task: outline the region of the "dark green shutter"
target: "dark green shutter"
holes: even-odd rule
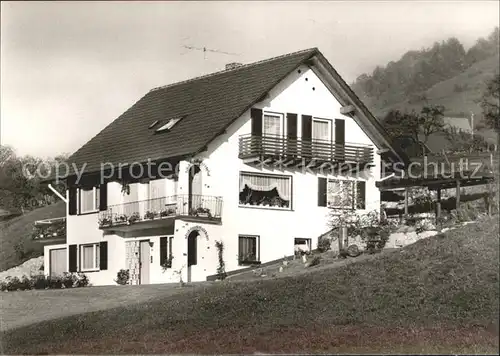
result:
[[[318,206],[326,207],[327,205],[327,180],[328,179],[319,177],[318,180]]]
[[[100,270],[107,270],[108,268],[108,243],[106,242],[100,242],[100,266]]]
[[[69,188],[68,205],[68,209],[69,215],[76,215],[77,213],[77,188],[75,187],[71,187]]]
[[[160,240],[160,265],[163,265],[168,256],[167,255],[167,248],[168,238],[166,237],[161,237]]]
[[[345,157],[345,120],[339,119],[335,119],[335,147],[334,151],[335,159],[338,161],[344,161]]]
[[[302,136],[301,136],[303,141],[311,141],[312,137],[312,116],[308,115],[302,115]]]
[[[292,113],[288,113],[287,116],[287,137],[290,138],[296,139],[297,137],[297,114]]]
[[[365,199],[366,193],[366,182],[364,181],[357,181],[356,184],[356,188],[357,192],[356,197],[356,209],[365,209],[366,207]]]
[[[99,190],[99,195],[100,193],[99,200],[99,209],[100,211],[104,211],[107,210],[107,183],[104,183],[100,185]]]
[[[77,264],[78,250],[77,245],[69,245],[68,248],[69,269],[69,272],[77,272]]]
[[[262,134],[262,129],[263,113],[262,109],[252,108],[251,109],[251,132],[252,136],[261,136]]]

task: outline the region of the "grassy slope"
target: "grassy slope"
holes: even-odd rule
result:
[[[379,255],[375,258],[334,269],[327,269],[292,277],[254,282],[228,282],[209,287],[202,293],[190,293],[148,303],[40,323],[7,332],[1,336],[7,353],[186,353],[310,352],[314,353],[331,352],[461,353],[496,352],[498,348],[499,277],[498,266],[498,222],[496,217],[438,236],[420,241],[403,249]]]
[[[34,222],[39,220],[65,216],[65,203],[61,201],[55,204],[34,210],[23,215],[0,223],[0,272],[22,263],[27,259],[21,260],[15,252],[15,248],[16,244],[23,243],[26,251],[31,248],[34,250],[31,257],[36,257],[43,254],[43,245],[32,241],[31,237],[33,230]]]

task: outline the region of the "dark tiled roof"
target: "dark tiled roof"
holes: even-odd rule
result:
[[[195,154],[203,150],[214,138],[223,133],[226,128],[254,104],[260,100],[277,84],[296,68],[316,56],[326,64],[330,73],[348,95],[346,102],[354,101],[361,109],[361,115],[372,124],[386,142],[388,137],[384,129],[328,62],[316,47],[254,63],[154,89],[149,92],[129,109],[90,140],[69,158],[69,163],[75,163],[79,170],[85,164],[85,172],[98,172],[102,163],[123,164],[127,163],[152,161],[170,158],[179,158]],[[155,130],[165,124],[169,119],[183,117],[171,130],[155,134]],[[153,129],[149,127],[158,120]]]
[[[121,163],[145,162],[149,159],[153,160],[193,154],[201,150],[235,120],[287,75],[306,60],[318,52],[317,48],[313,48],[224,71],[158,88],[152,90],[84,145],[69,158],[69,163],[74,163],[79,167],[86,163],[85,172],[99,171],[101,162]],[[166,123],[170,118],[184,116],[169,132],[155,133],[155,129]],[[148,128],[156,120],[160,121],[153,130]]]

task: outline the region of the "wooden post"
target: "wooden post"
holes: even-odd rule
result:
[[[440,221],[441,213],[441,190],[439,187],[437,190],[437,194],[436,211],[436,221],[438,222]]]
[[[457,211],[459,210],[460,206],[460,180],[457,180],[456,191],[456,207]]]
[[[404,215],[405,221],[408,217],[408,192],[409,188],[407,187],[405,188],[404,199]]]
[[[484,199],[485,204],[485,208],[487,212],[488,216],[491,216],[492,211],[491,202],[489,198],[489,193],[485,194]]]

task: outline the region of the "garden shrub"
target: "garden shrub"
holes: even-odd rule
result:
[[[117,272],[117,278],[115,281],[116,283],[120,285],[124,285],[128,284],[130,278],[130,274],[128,268],[127,270],[121,269],[121,270]]]
[[[320,252],[324,252],[328,251],[331,247],[332,239],[328,236],[321,236],[318,238],[317,247],[318,251]]]
[[[24,276],[20,279],[17,277],[7,277],[5,281],[0,282],[0,291],[7,291],[28,290],[35,289],[39,290],[48,289],[75,288],[89,286],[89,281],[87,276],[83,274],[66,273],[62,276],[46,276],[42,275]]]

